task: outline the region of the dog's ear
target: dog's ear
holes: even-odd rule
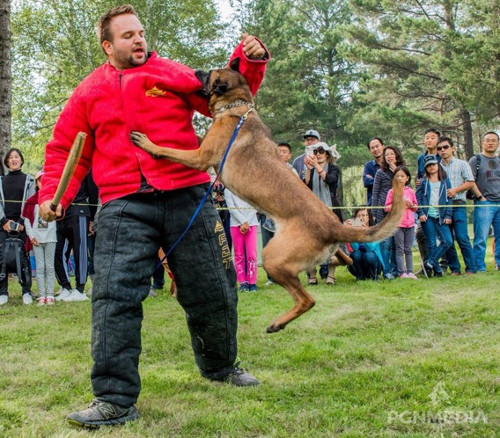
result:
[[[208,92],[208,82],[210,74],[210,72],[205,72],[201,70],[196,70],[195,73],[196,78],[200,81],[203,87],[202,89],[197,92],[197,93],[203,97],[207,98],[209,97]]]
[[[240,59],[239,57],[235,57],[230,63],[230,69],[234,70],[235,71],[239,72]]]
[[[213,83],[210,92],[212,92],[218,96],[222,96],[224,94],[228,91],[228,82],[224,81],[221,81],[221,80],[217,78]]]

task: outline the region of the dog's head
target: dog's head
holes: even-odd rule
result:
[[[212,105],[221,100],[230,101],[237,99],[252,100],[252,96],[246,80],[238,71],[239,63],[239,59],[237,58],[230,63],[230,68],[210,70],[208,73],[198,70],[194,73],[204,87],[200,92],[201,95],[209,99],[209,104]]]

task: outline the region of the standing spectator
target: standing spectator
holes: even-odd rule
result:
[[[429,128],[424,133],[424,145],[426,150],[418,156],[417,163],[417,168],[416,187],[418,187],[422,179],[425,175],[424,162],[424,158],[428,155],[436,155],[438,162],[442,159],[437,153],[437,144],[440,136],[440,132],[434,128]],[[425,234],[422,228],[422,224],[418,221],[416,233],[416,239],[422,263],[422,273],[426,274],[423,262],[429,258],[427,250],[428,246],[425,240]]]
[[[353,264],[346,266],[350,273],[355,276],[357,280],[365,280],[369,279],[378,280],[379,276],[383,270],[384,264],[379,242],[371,242],[363,243],[353,242],[346,245]],[[361,207],[353,211],[352,219],[346,220],[346,226],[365,227],[374,226],[373,217],[368,209]]]
[[[234,256],[234,261],[237,279],[240,285],[239,290],[241,292],[248,291],[252,292],[257,291],[258,258],[257,257],[257,231],[258,221],[256,211],[253,207],[226,188],[225,190],[226,202],[231,211],[230,226],[230,230],[233,244]]]
[[[313,192],[323,203],[329,207],[339,206],[337,195],[337,191],[339,175],[339,168],[335,165],[331,149],[326,143],[319,142],[314,145],[313,155],[305,157],[304,161],[306,165],[305,182]],[[308,272],[310,285],[317,285],[316,268],[314,271]],[[326,265],[327,279],[326,284],[334,284],[334,278],[328,275],[328,269],[329,259],[322,266]],[[339,209],[332,212],[337,215],[342,223],[342,215]]]
[[[38,197],[43,171],[39,171],[35,176],[35,180],[37,188],[35,194],[26,201],[23,211],[26,233],[32,244],[36,265],[36,277],[38,289],[38,295],[37,302],[39,306],[46,305],[53,305],[55,302],[54,295],[55,273],[54,261],[57,238],[56,222],[45,222],[39,215]]]
[[[0,245],[2,245],[12,232],[26,243],[27,237],[24,227],[24,219],[21,214],[26,200],[35,193],[35,181],[32,176],[23,173],[21,169],[24,163],[24,159],[20,150],[16,148],[11,148],[7,153],[4,159],[4,165],[8,168],[8,173],[4,176],[0,176],[0,224],[2,228],[0,231]],[[22,300],[25,305],[29,305],[33,303],[31,292],[31,269],[28,269],[24,276],[22,287]],[[5,305],[8,301],[8,279],[7,277],[0,282],[0,305]]]
[[[490,227],[493,226],[495,239],[500,235],[500,158],[496,152],[499,146],[499,137],[497,133],[492,131],[486,133],[483,137],[483,148],[482,153],[472,157],[469,161],[470,166],[476,181],[476,185],[472,189],[476,196],[474,214],[474,231],[473,250],[477,271],[482,272],[486,270],[485,260],[486,244]],[[500,245],[496,243],[494,253],[494,258],[497,269],[500,265]]]
[[[396,261],[399,275],[400,278],[405,278],[418,279],[413,272],[413,264],[412,247],[415,236],[415,212],[417,209],[417,203],[416,194],[410,186],[411,178],[410,172],[406,166],[401,166],[395,169],[394,175],[394,179],[400,183],[405,185],[403,195],[404,199],[406,203],[406,207],[401,221],[394,237]],[[393,195],[393,189],[391,188],[388,193],[386,201],[386,211],[390,211],[392,207]]]
[[[97,209],[98,199],[98,190],[93,180],[91,172],[89,172],[84,179],[76,196],[72,204],[67,208],[63,219],[57,222],[57,243],[55,255],[55,267],[57,280],[62,289],[56,300],[61,301],[83,301],[88,299],[84,292],[86,282],[88,273],[88,250],[87,243],[89,228],[89,222],[93,221]],[[69,247],[72,249],[75,263],[75,289],[71,288],[70,277],[66,266],[66,253]]]
[[[275,231],[275,227],[274,220],[270,217],[266,217],[265,213],[258,213],[258,217],[261,224],[262,248],[264,248],[268,243],[274,235]],[[278,152],[282,160],[293,173],[298,176],[297,172],[289,162],[292,156],[291,147],[288,142],[283,141],[278,144]],[[275,283],[268,273],[267,276],[267,281],[264,286],[269,286]]]
[[[474,178],[469,163],[454,157],[454,144],[451,138],[447,137],[441,137],[438,143],[437,150],[441,160],[440,164],[446,172],[451,184],[451,189],[448,190],[447,196],[451,200],[454,207],[452,209],[452,222],[450,226],[452,236],[457,242],[461,251],[465,265],[465,270],[467,274],[475,274],[477,270],[472,247],[468,234],[466,203],[466,193],[474,184]],[[461,271],[461,267],[456,250],[453,244],[446,253],[446,260],[452,275],[460,275]]]
[[[308,147],[311,147],[321,141],[319,132],[311,129],[305,132],[303,136],[305,149],[307,150]],[[294,159],[292,165],[301,179],[304,180],[307,168],[304,162],[306,156],[306,152]]]
[[[151,276],[159,247],[169,248],[184,231],[205,192],[209,174],[166,160],[157,160],[134,146],[130,139],[130,132],[139,128],[160,145],[189,149],[198,148],[198,142],[191,122],[194,110],[209,116],[208,101],[198,94],[203,87],[192,69],[149,52],[142,25],[133,7],[122,5],[111,9],[100,18],[97,28],[101,46],[108,60],[84,79],[68,100],[55,126],[52,138],[46,148],[45,173],[40,196],[40,214],[47,220],[55,220],[70,203],[91,166],[103,205],[100,213],[95,252],[95,279],[92,296],[92,355],[94,363],[91,376],[95,399],[88,408],[68,415],[68,422],[85,427],[95,427],[132,421],[140,416],[135,404],[141,388],[138,366],[141,347],[142,302],[148,296]],[[204,203],[190,230],[171,254],[168,261],[177,282],[177,299],[186,313],[196,363],[203,377],[239,386],[258,385],[258,380],[237,366],[237,296],[234,285],[234,270],[218,214],[211,203]],[[239,60],[239,68],[255,95],[264,76],[266,63],[270,56],[263,44],[253,36],[244,35],[231,58]],[[71,183],[55,213],[51,211],[50,204],[73,140],[80,130],[88,133],[82,156]],[[165,98],[159,98],[157,92],[166,94]]]
[[[425,174],[417,189],[418,213],[419,220],[422,224],[427,244],[429,257],[423,264],[427,276],[431,276],[433,270],[435,277],[443,277],[442,269],[439,264],[439,258],[445,254],[453,242],[449,225],[451,224],[452,210],[449,206],[451,203],[447,195],[447,191],[451,188],[451,184],[444,170],[439,164],[437,157],[429,154],[424,159],[424,168]],[[439,238],[440,244],[437,246],[437,238]]]
[[[380,223],[386,215],[384,208],[388,192],[392,187],[392,180],[394,176],[394,172],[396,168],[405,164],[403,158],[399,149],[393,146],[388,146],[384,149],[381,167],[377,172],[375,176],[372,195],[372,206],[377,208],[373,210],[373,216],[376,223]],[[394,275],[393,271],[396,271],[395,251],[394,240],[392,236],[380,242],[382,254],[384,258],[384,278],[389,279],[393,279]]]
[[[367,191],[367,204],[368,206],[372,205],[372,195],[374,180],[376,173],[380,168],[383,161],[383,157],[384,145],[382,140],[378,137],[374,137],[370,139],[367,145],[369,150],[373,157],[373,159],[365,163],[363,170],[363,184]]]

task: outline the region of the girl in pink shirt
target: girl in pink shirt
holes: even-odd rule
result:
[[[406,202],[406,208],[398,229],[394,237],[396,246],[396,262],[400,278],[405,278],[418,279],[413,272],[413,264],[412,247],[415,235],[415,212],[418,206],[415,192],[410,186],[411,178],[411,174],[406,166],[400,166],[394,170],[394,178],[397,182],[405,184],[403,195]],[[392,208],[393,192],[391,188],[387,195],[385,206],[385,210],[388,211]],[[405,260],[406,262],[406,270],[405,267]]]

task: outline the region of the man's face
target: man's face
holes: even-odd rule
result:
[[[452,158],[453,154],[453,146],[450,145],[448,141],[443,141],[438,144],[437,149],[438,154],[440,155],[442,159],[446,161],[446,162]]]
[[[291,153],[288,147],[284,146],[278,146],[278,152],[281,158],[285,163],[289,161],[291,157]]]
[[[437,143],[439,138],[438,134],[437,134],[433,132],[427,132],[429,133],[425,134],[424,140],[424,144],[427,149],[431,151],[432,151],[437,147]]]
[[[484,137],[483,142],[483,150],[484,152],[493,153],[498,149],[499,143],[498,137],[494,134],[488,134]]]
[[[320,140],[313,136],[309,136],[304,138],[304,144],[306,147],[310,145],[312,145],[319,142],[319,141]]]
[[[377,139],[373,139],[369,144],[369,148],[372,155],[375,159],[377,159],[381,157],[383,153],[384,148],[381,142]]]
[[[110,62],[114,67],[120,70],[127,69],[142,65],[147,61],[147,45],[144,34],[144,30],[138,18],[132,14],[123,14],[112,18],[110,24],[110,32],[112,36],[112,41],[104,41],[102,44]]]

